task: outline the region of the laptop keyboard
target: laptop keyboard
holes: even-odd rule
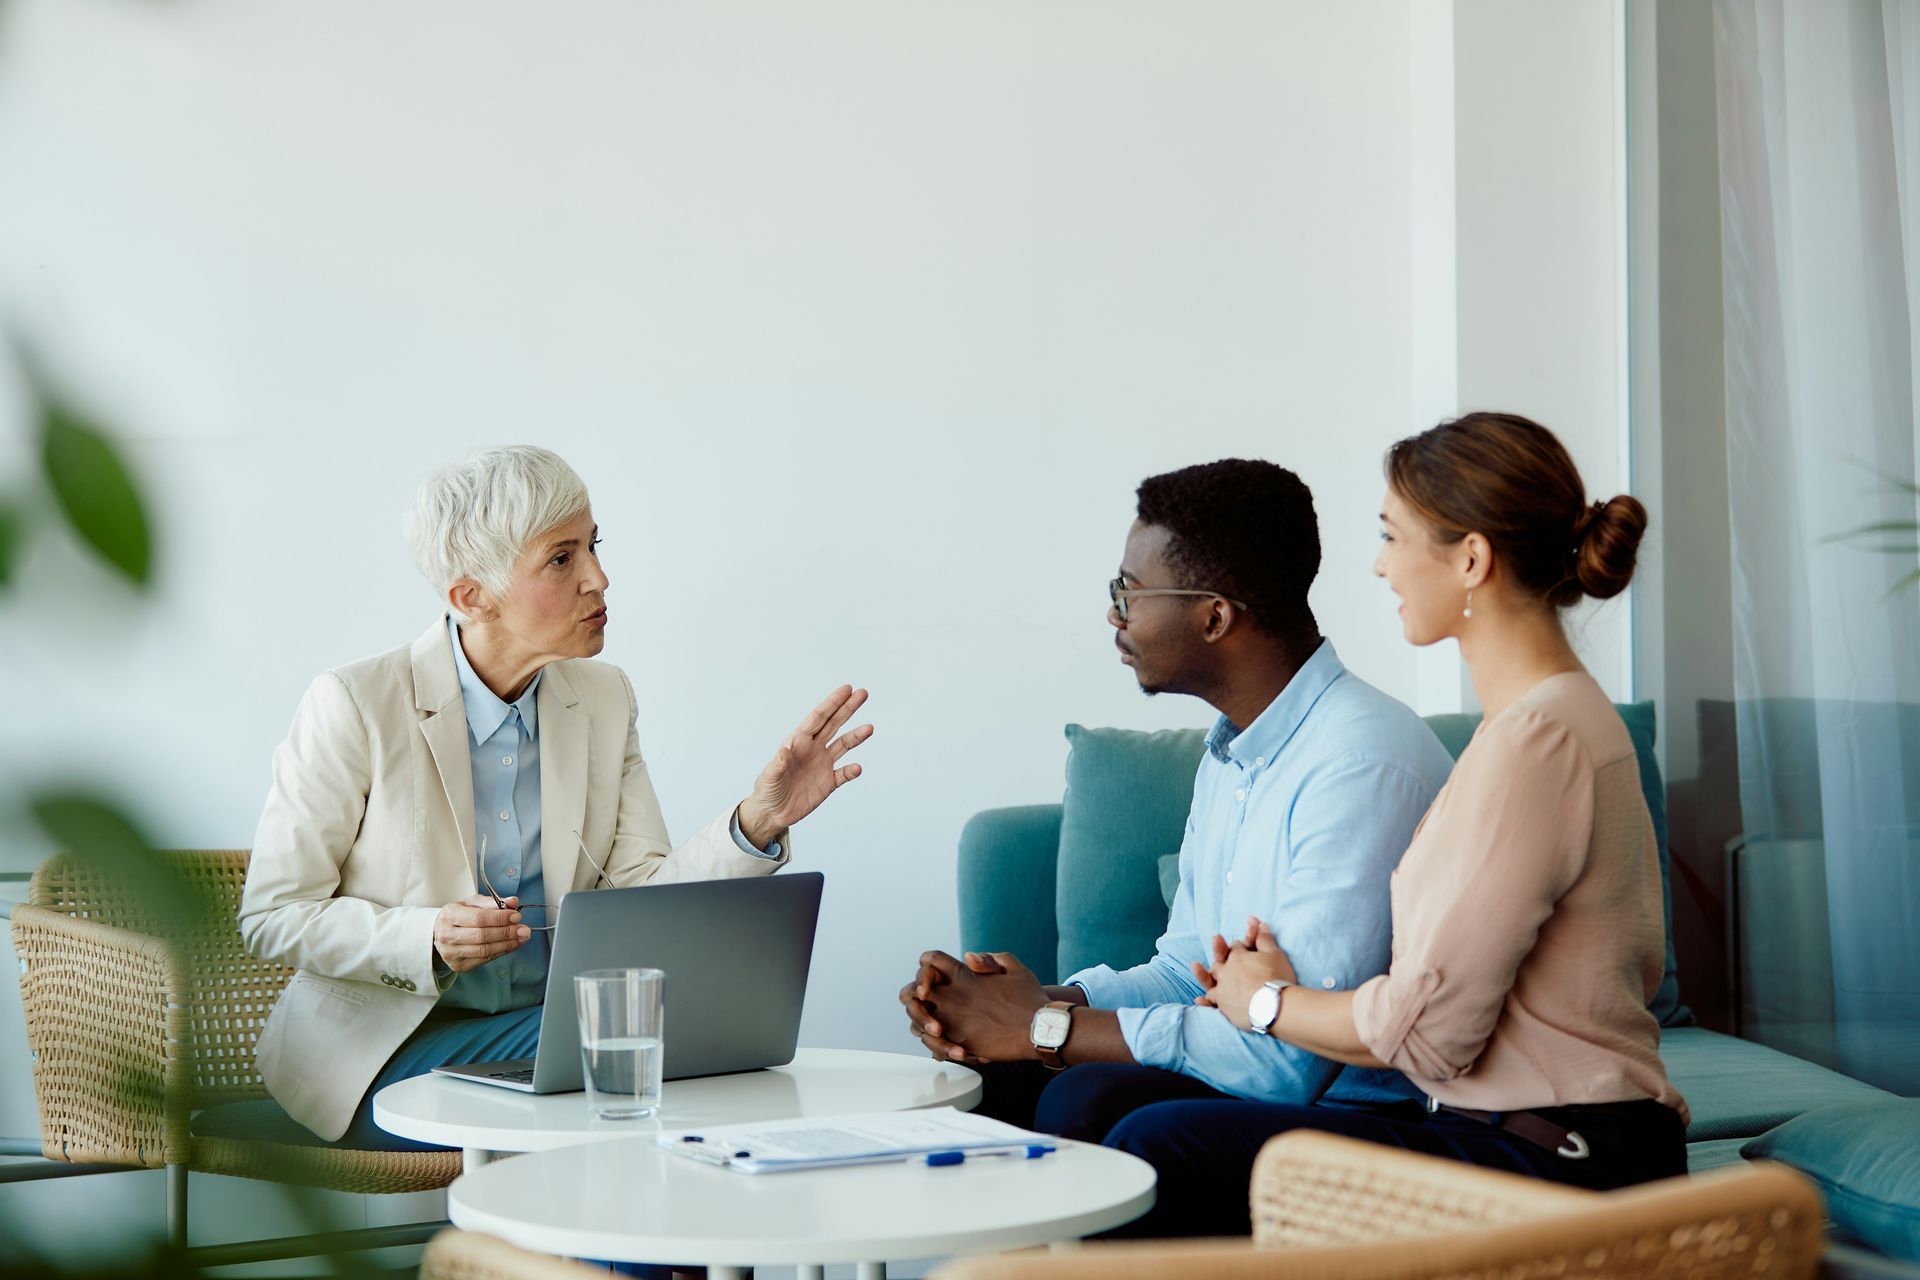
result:
[[[532,1068],[515,1069],[489,1072],[487,1078],[532,1084],[534,1073]]]

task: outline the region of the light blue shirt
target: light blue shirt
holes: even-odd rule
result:
[[[1325,641],[1273,702],[1244,730],[1221,717],[1208,736],[1181,848],[1179,886],[1153,960],[1121,972],[1102,965],[1073,975],[1093,1006],[1116,1009],[1125,1042],[1139,1063],[1191,1075],[1227,1093],[1278,1102],[1381,1101],[1415,1096],[1399,1072],[1346,1068],[1279,1040],[1238,1031],[1220,1011],[1191,1003],[1202,991],[1189,966],[1208,961],[1211,937],[1244,938],[1249,915],[1271,923],[1303,986],[1345,991],[1388,969],[1391,937],[1389,879],[1423,815],[1450,772],[1452,759],[1428,726],[1408,708],[1349,673]]]
[[[537,694],[543,676],[539,672],[511,705],[500,698],[477,676],[464,652],[457,622],[449,615],[448,624],[468,727],[475,810],[475,839],[485,838],[484,881],[476,871],[476,892],[486,893],[488,885],[502,898],[518,896],[524,904],[549,903],[540,857],[541,821]],[[516,950],[459,975],[440,995],[440,1004],[490,1013],[507,1012],[543,1002],[553,932],[535,929],[528,941]],[[732,838],[744,852],[774,861],[782,855],[780,841],[771,842],[765,851],[754,848],[741,833],[736,812],[731,825]],[[542,913],[527,913],[537,923],[556,924],[558,913],[550,908]]]
[[[511,705],[495,695],[475,673],[461,645],[457,623],[450,617],[448,623],[468,727],[475,809],[475,839],[485,838],[484,879],[476,872],[476,891],[486,893],[488,883],[501,898],[518,896],[526,904],[547,902],[540,854],[541,822],[537,696],[542,677],[539,673]],[[441,995],[440,1004],[491,1013],[522,1009],[543,1001],[551,941],[550,931],[535,930],[529,940],[516,950],[463,973]]]

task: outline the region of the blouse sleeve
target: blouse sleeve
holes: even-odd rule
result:
[[[1592,818],[1593,765],[1587,749],[1560,722],[1535,712],[1515,710],[1487,726],[1459,763],[1448,783],[1444,804],[1423,829],[1400,875],[1413,878],[1398,887],[1404,920],[1396,916],[1394,958],[1389,971],[1357,988],[1353,1009],[1357,1034],[1380,1060],[1420,1080],[1448,1080],[1469,1070],[1487,1045],[1521,964],[1556,905],[1577,879],[1587,855]]]

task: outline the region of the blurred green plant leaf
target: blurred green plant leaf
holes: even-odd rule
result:
[[[0,504],[0,587],[4,587],[11,581],[14,563],[20,545],[23,526],[19,513],[10,506]]]
[[[37,379],[33,379],[39,404],[42,468],[46,479],[74,532],[110,565],[136,585],[149,585],[152,565],[152,547],[146,510],[131,473],[106,432],[56,397]]]
[[[202,933],[212,921],[216,910],[215,899],[158,854],[133,821],[115,805],[95,795],[79,791],[51,791],[32,796],[29,807],[36,823],[60,851],[130,888],[150,914],[146,927],[161,937],[184,938]]]

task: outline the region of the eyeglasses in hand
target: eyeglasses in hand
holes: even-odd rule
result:
[[[485,865],[488,837],[482,832],[477,863],[482,890],[492,899],[498,910],[517,910],[521,915],[523,924],[535,931],[550,931],[557,928],[560,907],[537,903],[524,903],[512,909],[491,884]],[[598,873],[594,889],[604,880],[609,888],[615,887],[605,870],[588,849],[579,831],[575,829],[574,834],[582,854]],[[544,916],[550,913],[552,918],[549,923],[535,923],[527,918],[529,912],[537,912]]]

